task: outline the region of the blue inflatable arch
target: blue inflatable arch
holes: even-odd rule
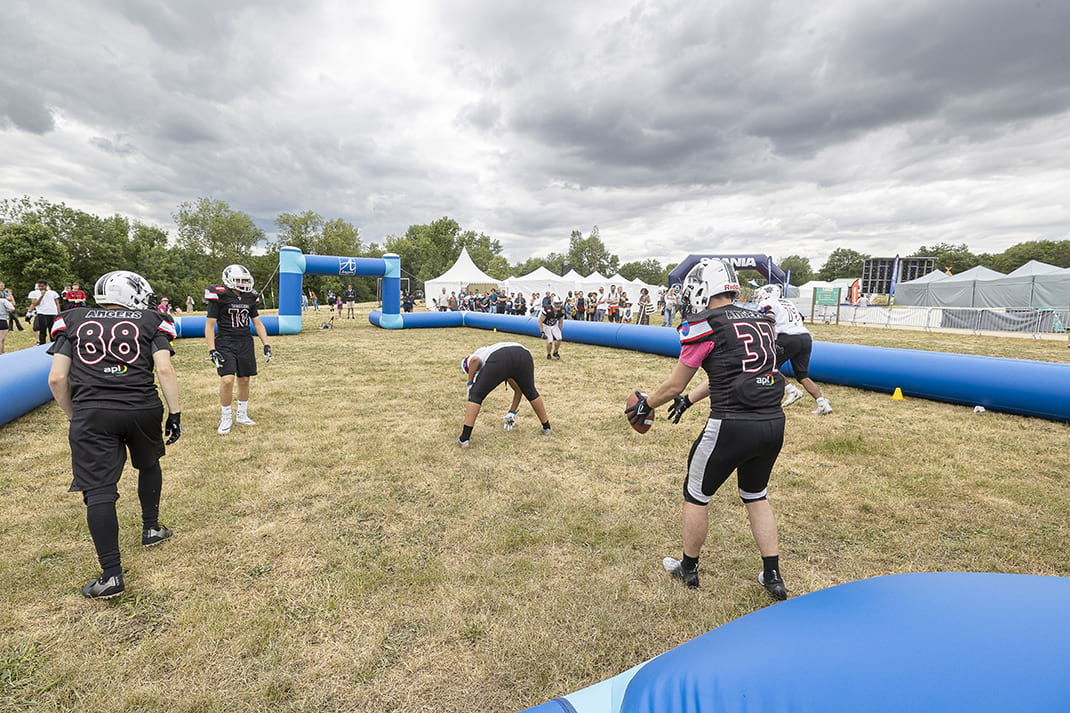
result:
[[[771,256],[759,254],[739,255],[705,254],[694,254],[688,256],[670,272],[668,282],[670,286],[682,282],[692,267],[704,258],[718,258],[730,262],[735,269],[750,269],[758,271],[768,282],[782,285],[786,285],[788,281],[786,273],[775,264]]]
[[[305,255],[297,248],[287,246],[280,250],[279,315],[264,315],[261,319],[270,336],[300,333],[302,326],[301,297],[304,274],[383,278],[383,311],[378,323],[385,328],[398,328],[402,326],[400,315],[400,258],[395,254],[387,254],[380,258],[369,258]],[[47,384],[47,376],[51,363],[45,345],[0,355],[0,426],[50,401],[52,396]],[[204,336],[206,317],[181,316],[174,319],[178,338],[196,338]]]

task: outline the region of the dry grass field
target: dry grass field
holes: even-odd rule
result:
[[[687,449],[704,419],[697,407],[676,427],[662,419],[642,437],[628,429],[621,410],[631,388],[654,388],[673,366],[671,358],[565,343],[560,363],[536,358],[536,377],[555,431],[546,438],[525,404],[516,431],[500,429],[509,396],[501,389],[488,398],[468,451],[455,446],[465,402],[458,359],[479,345],[514,338],[541,355],[539,340],[468,329],[382,331],[367,324],[365,305],[360,318],[321,332],[311,316],[302,335],[275,339],[275,359],[254,382],[251,414],[259,425],[217,436],[216,378],[199,339],[176,342],[185,434],[164,459],[162,519],[177,534],[158,548],[141,549],[135,475],[128,468],[118,503],[127,592],[109,603],[83,600],[78,587],[98,572],[80,497],[66,492],[70,477],[65,419],[52,402],[0,430],[0,711],[214,712],[291,711],[515,711],[601,680],[735,618],[772,604],[754,578],[761,564],[731,482],[711,504],[711,533],[701,564],[702,588],[689,592],[662,572],[661,557],[679,554],[680,492]],[[893,402],[884,394],[829,385],[833,415],[812,417],[808,400],[788,408],[787,437],[769,492],[780,523],[782,568],[792,596],[887,572],[970,570],[1069,576],[1070,502],[1067,425],[919,400]],[[817,339],[1062,361],[1070,354],[1063,343],[816,325]],[[8,348],[26,345],[29,335],[14,333]]]

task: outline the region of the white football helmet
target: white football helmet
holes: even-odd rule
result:
[[[734,268],[727,262],[718,258],[704,258],[693,267],[684,279],[683,284],[682,298],[692,315],[706,310],[710,298],[716,295],[724,293],[732,293],[734,298],[741,290]]]
[[[110,305],[117,305],[133,309],[154,309],[157,305],[157,298],[147,280],[138,274],[130,271],[120,270],[107,273],[98,279],[94,288],[94,300],[99,306]]]
[[[222,277],[223,284],[227,287],[242,292],[252,292],[254,284],[254,278],[247,268],[239,264],[233,264],[228,266],[223,270]]]
[[[767,284],[756,289],[753,296],[754,302],[761,302],[767,300],[779,300],[782,296],[782,289],[780,285],[775,284]]]

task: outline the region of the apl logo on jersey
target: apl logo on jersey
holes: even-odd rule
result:
[[[356,275],[356,258],[339,258],[339,266],[338,270],[340,275]]]
[[[120,364],[113,366],[104,368],[103,371],[106,374],[110,374],[122,376],[128,372],[128,367],[124,364]]]

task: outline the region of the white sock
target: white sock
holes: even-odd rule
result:
[[[238,406],[237,410],[239,415],[246,415],[248,410],[248,401],[242,401],[240,400],[237,402]]]
[[[221,416],[227,417],[232,415],[232,406],[221,406]]]

